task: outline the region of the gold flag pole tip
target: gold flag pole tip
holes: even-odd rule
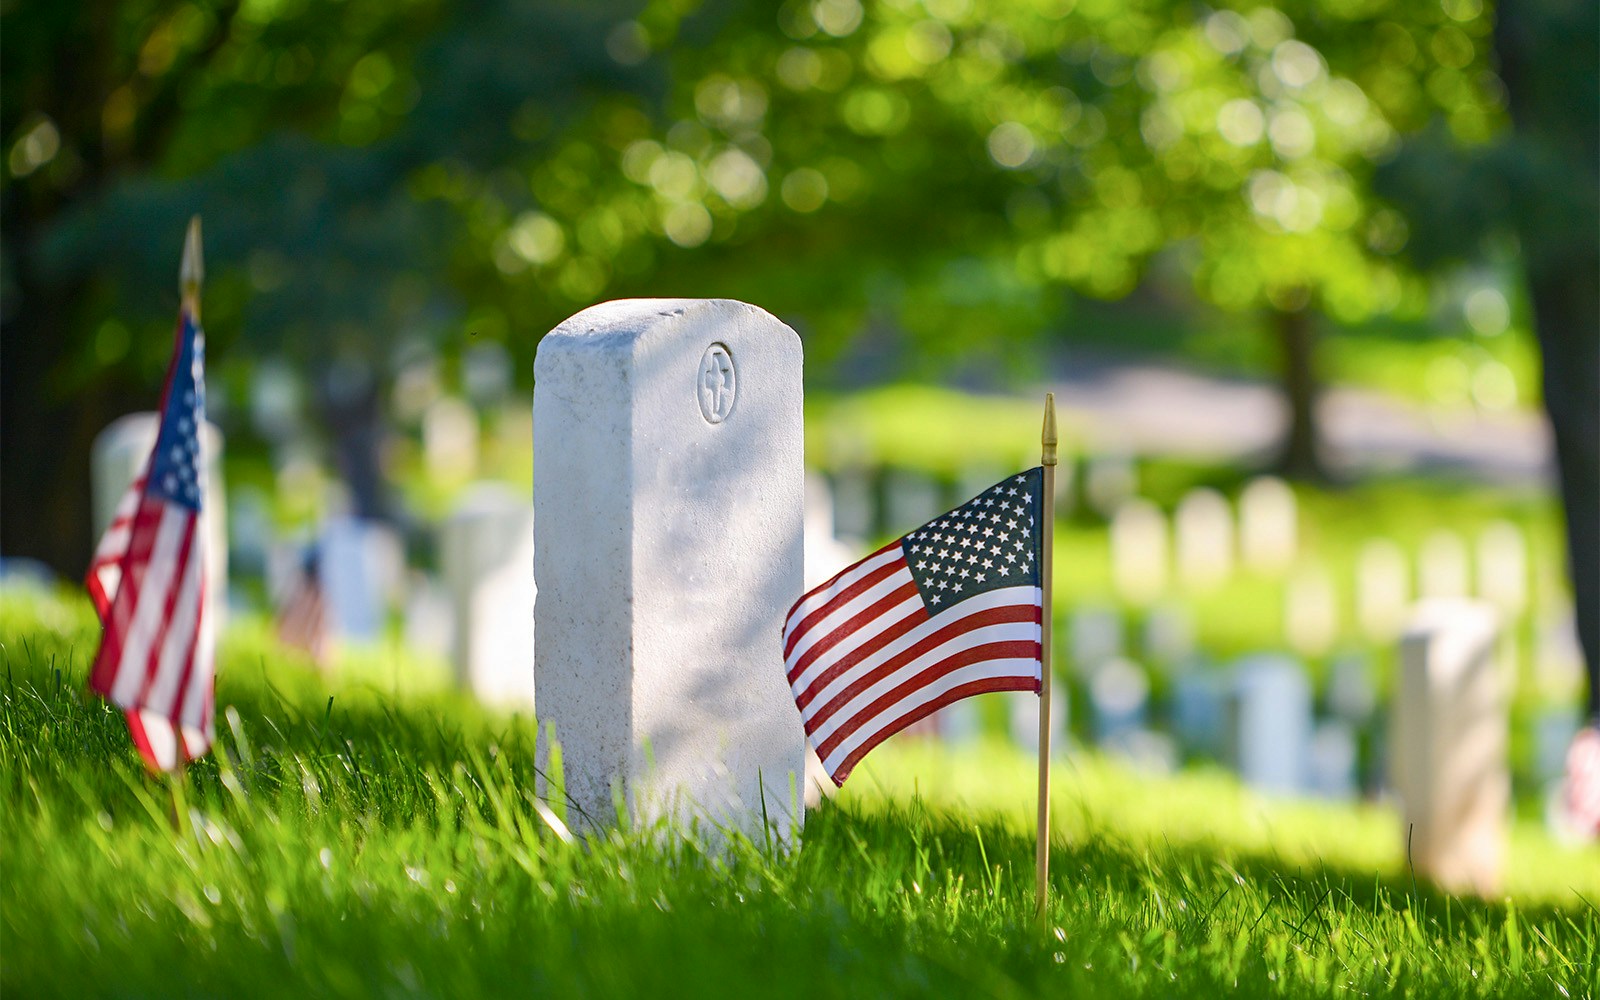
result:
[[[188,224],[180,267],[180,290],[186,305],[197,309],[200,290],[204,277],[204,268],[201,231],[201,220],[199,215],[194,215]]]

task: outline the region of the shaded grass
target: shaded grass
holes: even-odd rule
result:
[[[533,798],[533,723],[489,714],[447,692],[385,690],[367,680],[319,682],[257,637],[233,637],[222,653],[220,751],[187,772],[184,832],[169,826],[167,788],[142,774],[116,715],[81,691],[95,633],[78,603],[0,601],[0,777],[5,883],[0,899],[0,982],[9,996],[498,996],[513,992],[568,995],[999,996],[1345,995],[1353,991],[1446,996],[1593,995],[1600,916],[1571,889],[1578,856],[1544,856],[1535,874],[1515,874],[1505,903],[1438,898],[1409,885],[1381,818],[1358,811],[1259,804],[1218,774],[1147,783],[1091,757],[1062,774],[1049,929],[1033,927],[1026,762],[998,747],[957,759],[914,744],[881,755],[841,799],[813,812],[794,851],[707,829],[626,828],[578,842],[563,836],[559,805]]]

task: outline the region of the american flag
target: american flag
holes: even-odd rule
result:
[[[856,563],[800,598],[788,614],[783,635],[787,676],[807,732],[828,775],[840,786],[866,753],[893,734],[959,699],[994,691],[1040,691],[1042,645],[1042,468],[1035,468],[1004,481]]]
[[[277,627],[279,639],[285,645],[307,652],[318,665],[325,665],[329,652],[329,627],[326,603],[321,577],[321,554],[315,543],[306,553],[302,563],[286,591],[286,596],[278,614]]]
[[[201,522],[202,502],[200,436],[204,419],[203,336],[188,307],[180,314],[173,357],[166,379],[156,443],[141,471],[122,498],[91,562],[86,583],[104,629],[91,677],[91,688],[125,711],[132,740],[152,770],[174,770],[210,749],[214,730],[214,636],[210,612],[206,605],[205,534]]]

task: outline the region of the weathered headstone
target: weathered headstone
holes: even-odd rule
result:
[[[1363,632],[1374,641],[1389,642],[1397,635],[1409,607],[1410,589],[1408,561],[1404,552],[1396,543],[1387,539],[1372,539],[1363,544],[1357,556],[1355,600],[1357,619]]]
[[[1302,655],[1317,656],[1327,652],[1338,634],[1338,607],[1333,585],[1328,573],[1319,567],[1306,567],[1296,572],[1289,580],[1285,589],[1284,604],[1285,611],[1284,632],[1290,647]]]
[[[1170,671],[1183,665],[1193,657],[1195,652],[1195,626],[1193,617],[1185,607],[1175,604],[1162,604],[1151,608],[1145,619],[1143,634],[1143,651],[1146,660],[1154,665]]]
[[[113,519],[116,506],[154,449],[159,427],[159,414],[141,411],[116,419],[96,436],[91,453],[93,536],[96,545]],[[208,421],[201,435],[203,473],[202,526],[206,548],[206,582],[208,611],[219,625],[226,621],[228,569],[227,501],[222,470],[223,436],[216,426]]]
[[[1409,836],[1410,858],[1416,870],[1451,891],[1491,892],[1499,885],[1503,864],[1510,785],[1507,764],[1508,723],[1505,689],[1495,661],[1498,616],[1489,605],[1462,599],[1440,599],[1421,603],[1400,641],[1400,675],[1392,721],[1392,758],[1394,785],[1402,804],[1401,836]]]
[[[1248,484],[1241,493],[1239,501],[1240,539],[1242,558],[1252,569],[1268,572],[1282,572],[1295,560],[1298,544],[1298,519],[1296,498],[1289,486],[1276,477],[1260,477]]]
[[[539,343],[535,365],[534,442],[536,693],[539,715],[563,747],[564,792],[590,819],[613,815],[614,790],[637,817],[698,817],[756,832],[765,813],[781,833],[802,820],[805,738],[784,673],[781,627],[787,611],[803,590],[802,346],[792,330],[759,308],[728,300],[626,300],[591,307],[561,324]]]
[[[535,641],[533,612],[536,595],[533,572],[534,530],[532,505],[506,486],[494,482],[471,486],[439,532],[440,571],[449,592],[454,615],[452,658],[459,684],[487,703],[533,706],[533,664]]]
[[[1174,528],[1177,570],[1179,578],[1185,585],[1203,589],[1213,587],[1225,581],[1233,571],[1234,535],[1231,512],[1227,501],[1219,491],[1207,488],[1191,490],[1180,502],[1174,516]]]
[[[1111,521],[1110,534],[1113,581],[1118,590],[1125,598],[1138,603],[1146,603],[1158,597],[1167,588],[1169,553],[1166,519],[1159,508],[1147,500],[1131,499],[1119,506]]]
[[[1312,724],[1312,693],[1303,666],[1292,658],[1270,653],[1249,658],[1238,666],[1233,690],[1231,735],[1234,765],[1244,782],[1262,791],[1278,794],[1294,794],[1305,789],[1309,773],[1309,753]]]
[[[1510,618],[1520,615],[1528,605],[1528,566],[1526,546],[1522,531],[1515,525],[1506,521],[1495,521],[1485,527],[1477,539],[1477,569],[1478,593]]]
[[[1466,546],[1458,534],[1445,530],[1439,530],[1430,534],[1424,541],[1420,550],[1418,575],[1419,593],[1422,598],[1447,598],[1466,597],[1469,591],[1469,562]]]

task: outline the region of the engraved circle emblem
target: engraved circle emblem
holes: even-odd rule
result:
[[[731,353],[723,343],[713,343],[706,350],[701,360],[696,385],[697,395],[703,417],[711,424],[717,424],[728,418],[734,406],[737,389],[736,375]]]

